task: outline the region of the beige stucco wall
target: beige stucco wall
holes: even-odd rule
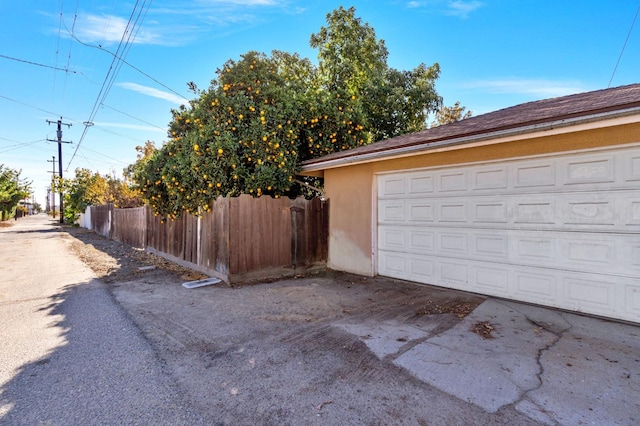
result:
[[[640,142],[640,123],[633,123],[614,127],[547,136],[468,148],[462,148],[402,158],[324,170],[325,186],[325,195],[330,201],[329,252],[328,267],[337,270],[370,276],[375,275],[374,254],[374,219],[376,199],[374,192],[375,173],[457,164],[487,161],[586,149]]]

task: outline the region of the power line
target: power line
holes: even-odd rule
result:
[[[20,101],[14,99],[0,94],[0,98],[31,108],[52,115],[59,115],[55,113],[27,103]],[[78,123],[80,121],[74,120]]]
[[[62,12],[63,8],[63,4],[62,0],[60,2],[59,25],[58,29],[56,42],[55,61],[56,68],[58,65],[59,54],[59,50],[61,34],[63,17]],[[52,100],[55,96],[56,78],[56,74],[54,72],[53,78],[53,82],[51,92]]]
[[[640,5],[639,5],[634,17],[630,28],[622,48],[613,71],[607,87],[611,87],[612,82],[618,67],[629,39],[634,27],[635,23],[640,12]]]
[[[59,71],[63,71],[69,73],[76,73],[76,71],[72,71],[68,69],[57,67],[26,60],[21,59],[8,56],[0,54],[0,57],[6,59],[24,63],[36,66],[52,69]]]
[[[154,82],[164,88],[176,95],[188,101],[191,100],[190,99],[159,81],[152,76],[142,70],[124,59],[118,56],[114,53],[106,49],[101,46],[96,46],[85,43],[77,38],[76,36],[70,33],[73,38],[79,43],[87,47],[95,48],[109,54],[113,56],[119,60],[123,63],[136,71]]]
[[[0,148],[0,153],[3,153],[11,151],[17,149],[23,148],[30,145],[34,145],[37,143],[46,141],[45,139],[41,139],[33,141],[27,142],[23,142],[16,140],[0,137],[0,140],[17,143],[14,145],[4,146]]]
[[[99,45],[93,45],[86,43],[78,38],[75,34],[68,30],[65,25],[65,28],[71,37],[79,43],[87,47],[88,47],[100,50],[112,56],[136,71],[172,93],[188,101],[191,100],[190,99],[166,85],[134,65],[130,63],[123,58],[118,56],[114,53],[107,49]]]
[[[148,125],[163,131],[166,131],[167,129],[158,126],[148,122],[130,114],[117,109],[108,105],[104,104],[102,104],[102,106],[124,115],[136,120],[140,122]]]
[[[84,122],[85,126],[70,161],[67,166],[67,169],[71,164],[88,131],[89,127],[93,125],[93,121],[98,111],[99,106],[104,102],[109,92],[122,65],[122,62],[128,51],[129,46],[135,39],[135,34],[137,34],[135,27],[140,21],[139,21],[146,4],[146,0],[143,3],[140,10],[137,11],[139,1],[137,0],[132,11],[113,59],[88,119]],[[133,21],[137,12],[136,20]],[[150,1],[147,8],[151,5]]]

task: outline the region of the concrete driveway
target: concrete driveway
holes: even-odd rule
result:
[[[325,275],[236,288],[222,286],[187,290],[175,285],[159,286],[152,281],[123,283],[113,290],[118,301],[129,310],[146,334],[183,379],[178,379],[196,405],[215,408],[223,422],[248,424],[263,419],[265,424],[601,424],[635,425],[640,423],[640,327],[494,299],[481,299],[460,292],[380,278],[371,279],[342,274]],[[473,309],[466,317],[465,307]]]

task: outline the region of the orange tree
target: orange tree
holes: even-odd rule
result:
[[[364,119],[358,99],[342,91],[326,92],[317,87],[311,62],[283,52],[275,52],[270,56],[255,52],[247,52],[237,61],[230,60],[218,72],[218,79],[188,107],[173,111],[173,119],[170,125],[170,140],[148,158],[135,176],[147,200],[156,213],[173,218],[178,217],[182,211],[197,214],[200,208],[208,210],[208,201],[220,195],[236,195],[247,193],[254,196],[269,195],[276,197],[284,195],[295,196],[300,189],[294,180],[300,161],[371,142],[363,125]]]
[[[327,15],[327,26],[311,37],[311,46],[319,49],[317,66],[295,54],[275,51],[270,55],[256,52],[249,52],[225,63],[207,90],[194,90],[198,96],[187,106],[173,111],[168,140],[162,147],[149,153],[134,166],[134,178],[145,199],[157,214],[174,219],[184,211],[195,214],[208,209],[208,201],[221,195],[296,196],[304,190],[296,181],[300,161],[367,144],[373,141],[426,127],[426,112],[436,110],[441,101],[433,86],[439,72],[437,64],[429,68],[422,65],[412,72],[400,72],[386,66],[387,53],[383,41],[377,39],[372,28],[355,17],[355,9],[340,8]]]

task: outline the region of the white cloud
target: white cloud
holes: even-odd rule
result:
[[[422,6],[422,4],[420,2],[416,1],[410,1],[405,5],[409,8],[418,8]]]
[[[467,18],[470,13],[478,9],[483,6],[482,2],[474,0],[470,1],[455,0],[448,3],[448,10],[447,14],[463,18]]]
[[[122,39],[127,27],[128,20],[114,15],[96,15],[90,14],[79,16],[73,28],[74,33],[81,41],[89,43],[119,43]],[[153,31],[147,28],[144,25],[137,33],[133,42],[139,44],[162,44],[162,38],[159,33]]]
[[[473,81],[462,85],[463,88],[472,89],[480,89],[495,94],[506,94],[525,95],[537,98],[545,98],[563,96],[583,92],[587,89],[577,81],[558,81],[542,79],[527,79],[509,78],[507,79],[483,80]]]
[[[187,104],[188,101],[177,95],[159,90],[151,87],[140,85],[135,83],[127,82],[123,82],[116,85],[125,89],[134,91],[139,93],[145,95],[165,100],[178,105]]]

